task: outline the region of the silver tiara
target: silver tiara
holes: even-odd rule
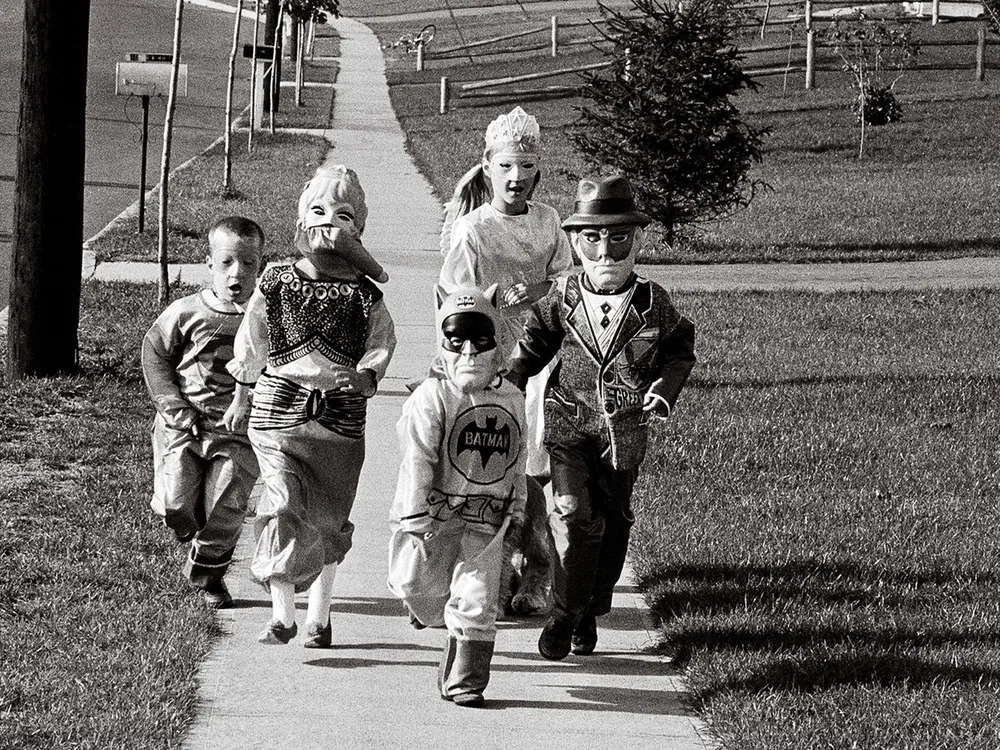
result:
[[[526,113],[519,105],[513,109],[510,113],[501,115],[491,122],[486,131],[485,139],[487,148],[501,142],[513,142],[530,148],[535,146],[540,138],[540,129],[536,118]]]

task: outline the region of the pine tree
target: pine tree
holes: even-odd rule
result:
[[[589,165],[599,171],[615,171],[630,178],[642,208],[662,225],[665,241],[672,245],[680,227],[719,217],[748,204],[764,183],[749,176],[750,167],[762,159],[762,143],[769,130],[745,124],[733,99],[742,91],[756,88],[755,82],[741,69],[733,43],[736,14],[717,0],[696,0],[680,11],[659,0],[633,0],[633,8],[623,12],[600,6],[607,23],[607,36],[612,42],[608,71],[587,75],[580,121],[569,134]]]

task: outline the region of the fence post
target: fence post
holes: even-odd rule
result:
[[[439,114],[443,115],[447,113],[448,109],[449,93],[449,85],[447,76],[442,76],[440,82],[440,93]]]
[[[812,90],[815,86],[815,31],[813,28],[813,5],[812,0],[805,0],[804,17],[806,32],[806,60],[805,83],[805,90]]]
[[[976,80],[981,82],[985,80],[985,63],[986,41],[986,31],[984,26],[980,25],[977,31],[976,64]]]
[[[806,61],[805,84],[805,89],[808,90],[815,88],[815,30],[809,29],[806,35]]]
[[[939,22],[940,8],[940,0],[932,0],[932,17],[931,19],[932,25],[937,25]]]
[[[424,70],[424,42],[421,40],[417,42],[416,51],[416,69],[418,72]]]
[[[558,55],[558,23],[557,16],[553,15],[551,18],[551,57],[556,58]]]

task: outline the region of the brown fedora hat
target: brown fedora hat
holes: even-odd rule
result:
[[[562,222],[562,228],[568,230],[589,226],[635,225],[645,228],[651,221],[649,216],[637,210],[630,182],[624,176],[613,176],[604,178],[580,180],[573,214]]]

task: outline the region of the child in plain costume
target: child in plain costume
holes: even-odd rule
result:
[[[191,542],[184,572],[212,608],[229,607],[233,601],[224,581],[245,520],[248,499],[258,474],[258,466],[246,434],[246,426],[227,424],[226,415],[237,385],[225,367],[231,358],[236,334],[245,314],[243,308],[253,291],[262,260],[263,234],[258,224],[244,217],[226,217],[214,223],[208,232],[211,287],[174,301],[161,313],[144,337],[141,353],[143,375],[157,412],[152,433],[154,460],[154,488],[151,507],[182,542]]]
[[[490,123],[485,133],[485,149],[480,163],[460,179],[447,210],[442,236],[442,251],[447,247],[439,279],[440,286],[447,292],[466,285],[484,288],[497,284],[505,313],[500,321],[505,337],[512,345],[519,338],[528,305],[547,292],[553,280],[570,272],[573,265],[572,251],[556,210],[551,206],[529,199],[540,178],[540,129],[536,118],[516,106],[510,113],[502,114]],[[528,457],[527,470],[531,477],[545,477],[548,473],[548,462],[542,447],[541,403],[546,373],[531,380],[527,388]]]
[[[296,635],[294,593],[308,590],[305,647],[328,647],[331,642],[330,608],[335,571],[351,548],[354,527],[350,519],[365,451],[366,408],[386,370],[396,343],[393,324],[380,291],[368,277],[384,283],[388,277],[359,242],[367,216],[365,195],[354,171],[342,166],[323,166],[306,185],[299,200],[295,247],[302,256],[292,264],[268,268],[249,302],[230,369],[239,384],[233,406],[246,413],[248,390],[254,390],[249,415],[249,437],[260,464],[264,491],[257,507],[257,544],[251,564],[251,575],[271,592],[273,618],[258,638],[264,644],[285,644]]]
[[[664,289],[634,272],[635,254],[650,218],[636,209],[630,183],[621,176],[579,182],[574,214],[563,221],[584,271],[560,280],[554,292],[535,305],[511,361],[508,377],[519,386],[558,354],[561,360],[548,381],[545,399],[545,445],[551,458],[554,508],[549,517],[558,559],[554,576],[553,609],[537,643],[542,657],[557,661],[570,653],[592,654],[597,644],[597,617],[610,612],[614,587],[622,573],[633,519],[630,503],[633,487],[646,452],[649,419],[668,417],[695,362],[693,324],[677,312]]]
[[[504,535],[512,515],[522,513],[525,501],[524,400],[521,392],[498,375],[506,353],[492,289],[484,293],[475,288],[459,288],[440,303],[436,318],[444,377],[426,379],[407,400],[397,427],[402,457],[391,521],[389,588],[407,604],[415,627],[446,625],[449,634],[440,661],[438,686],[442,697],[462,706],[480,706],[488,683],[494,645]]]

